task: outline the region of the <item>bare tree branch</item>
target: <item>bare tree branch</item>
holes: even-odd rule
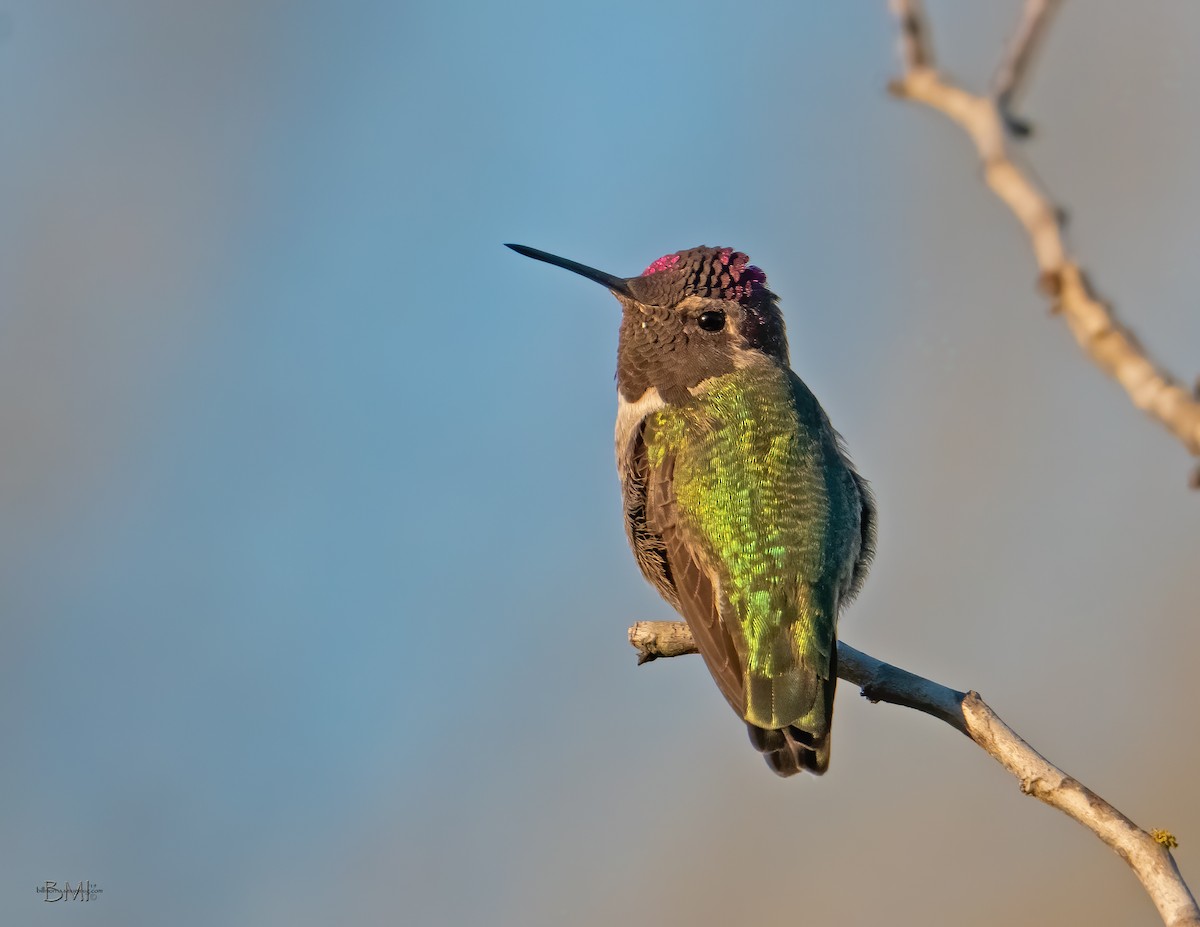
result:
[[[1134,334],[1117,320],[1109,307],[1097,298],[1081,268],[1065,251],[1059,210],[1011,159],[1006,148],[1003,117],[995,101],[987,97],[974,95],[945,80],[935,69],[929,42],[929,27],[916,0],[888,0],[900,24],[903,76],[889,85],[893,93],[936,109],[964,130],[974,143],[983,166],[985,182],[1022,224],[1028,234],[1039,270],[1039,287],[1051,300],[1053,311],[1062,315],[1082,350],[1103,371],[1122,385],[1134,405],[1168,429],[1191,454],[1200,456],[1200,399],[1150,359]],[[1032,39],[1016,43],[1018,57],[1027,56]],[[1011,89],[1017,85],[1026,66],[1016,62]],[[1044,12],[1032,27],[1035,34],[1041,32],[1048,17]],[[1192,481],[1200,482],[1200,473]]]
[[[876,659],[839,641],[838,646],[838,677],[860,687],[863,695],[873,702],[887,702],[930,714],[962,732],[1018,779],[1021,791],[1053,806],[1088,828],[1127,862],[1153,901],[1166,927],[1200,927],[1200,908],[1180,874],[1169,848],[1176,841],[1168,831],[1146,832],[1095,793],[1053,765],[1013,731],[974,691],[960,692]],[[639,662],[697,652],[685,622],[638,622],[629,629],[630,642],[639,652]]]
[[[1020,22],[1006,49],[1000,64],[993,78],[992,93],[1001,116],[1010,132],[1023,138],[1031,134],[1032,128],[1028,122],[1015,116],[1012,111],[1012,106],[1022,86],[1022,82],[1029,72],[1034,54],[1050,20],[1060,4],[1060,0],[1026,0]]]

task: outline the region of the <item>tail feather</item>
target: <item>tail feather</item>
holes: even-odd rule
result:
[[[789,777],[805,770],[819,776],[826,771],[829,761],[829,734],[818,740],[809,733],[793,726],[775,730],[764,729],[747,724],[751,742],[763,755],[769,767],[780,777]]]
[[[824,704],[824,717],[816,724],[801,726],[794,723],[774,730],[747,723],[751,743],[762,753],[767,763],[778,776],[787,777],[803,771],[819,775],[827,770],[830,759],[830,733],[837,678],[836,649],[830,659],[830,679],[816,678]]]

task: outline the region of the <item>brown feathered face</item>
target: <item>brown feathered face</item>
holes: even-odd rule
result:
[[[670,403],[687,399],[687,390],[709,379],[755,363],[773,362],[787,365],[788,355],[784,323],[774,294],[767,290],[765,273],[749,263],[746,255],[727,248],[698,247],[659,258],[641,276],[625,279],[623,290],[613,289],[623,308],[617,375],[619,392],[626,400],[635,401],[653,387]]]

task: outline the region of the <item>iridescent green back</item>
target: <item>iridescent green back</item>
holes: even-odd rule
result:
[[[716,581],[722,621],[742,661],[744,704],[738,707],[751,724],[774,730],[793,724],[820,735],[829,723],[825,685],[832,681],[838,599],[849,587],[859,546],[860,496],[829,422],[810,391],[788,368],[765,363],[706,381],[704,392],[689,403],[667,406],[649,416],[644,435],[650,469],[672,466],[672,485],[678,517],[699,559]]]

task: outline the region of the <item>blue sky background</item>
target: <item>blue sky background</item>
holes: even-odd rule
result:
[[[795,367],[823,401],[880,498],[880,555],[863,595],[842,621],[854,646],[961,688],[974,687],[1033,744],[1142,824],[1173,829],[1183,872],[1200,881],[1196,653],[1197,497],[1184,489],[1188,457],[1086,362],[1034,290],[1035,268],[1015,221],[982,189],[972,153],[956,128],[883,92],[897,65],[885,3],[283,3],[35,2],[0,7],[0,436],[0,922],[40,925],[64,916],[33,892],[44,880],[91,879],[105,894],[71,915],[78,923],[496,925],[821,922],[898,924],[1151,921],[1154,913],[1120,860],[1074,824],[1029,800],[980,752],[934,720],[840,692],[832,772],[822,780],[779,781],[766,770],[696,659],[636,667],[624,633],[632,619],[670,617],[625,550],[611,447],[617,306],[602,289],[501,248],[515,240],[630,275],[664,253],[705,242],[747,250],[785,302]],[[1042,131],[1021,152],[1070,211],[1072,246],[1156,357],[1184,378],[1200,369],[1200,186],[1193,64],[1200,59],[1200,9],[1107,2],[1064,5],[1025,108]],[[974,87],[983,86],[1020,4],[930,4],[942,66]]]

